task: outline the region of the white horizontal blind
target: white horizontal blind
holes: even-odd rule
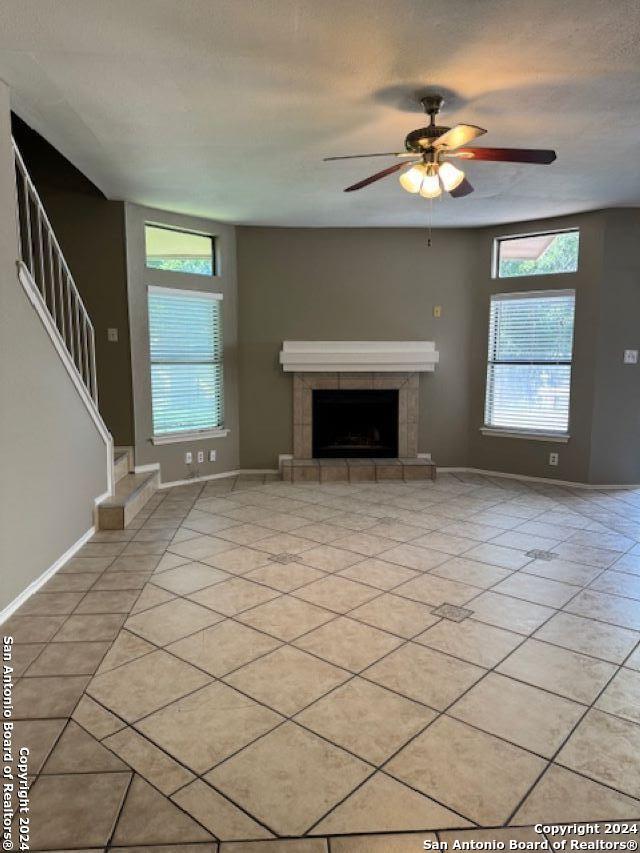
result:
[[[491,297],[485,424],[491,427],[551,433],[566,433],[568,429],[575,300],[575,291],[547,291],[516,294],[500,294]]]
[[[149,287],[148,302],[153,422],[154,435],[221,428],[223,424],[223,348],[221,315],[222,295],[157,287]]]

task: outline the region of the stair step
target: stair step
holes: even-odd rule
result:
[[[158,488],[159,482],[159,471],[141,474],[128,473],[117,482],[114,495],[99,505],[97,509],[97,524],[99,530],[114,530],[123,529],[143,507]]]
[[[116,484],[126,476],[130,471],[129,453],[125,450],[114,451],[114,481]]]

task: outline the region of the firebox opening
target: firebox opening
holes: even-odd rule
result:
[[[398,456],[398,390],[332,390],[313,390],[313,411],[312,416],[313,458],[393,458]]]

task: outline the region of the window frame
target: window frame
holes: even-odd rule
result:
[[[143,223],[143,268],[148,275],[158,273],[162,275],[194,277],[198,281],[205,281],[221,276],[221,270],[217,236],[208,232],[169,224],[159,221],[153,221],[145,219]],[[212,270],[211,274],[196,273],[188,271],[164,269],[147,265],[146,232],[147,226],[173,232],[211,239],[211,264]]]
[[[489,296],[488,341],[486,365],[483,424],[479,431],[485,435],[492,436],[529,439],[567,444],[570,438],[571,416],[571,399],[575,341],[575,314],[577,293],[575,288],[496,293]],[[491,366],[498,364],[529,365],[569,365],[569,392],[566,430],[558,431],[538,428],[514,427],[494,425],[487,422]],[[553,361],[536,359],[514,361],[502,360],[496,361],[492,359],[491,315],[493,302],[521,299],[561,298],[564,297],[573,297],[574,311],[571,341],[571,358]]]
[[[576,226],[564,228],[497,236],[493,238],[491,269],[491,277],[498,280],[511,279],[534,278],[546,275],[574,275],[579,271],[580,248],[580,228]],[[566,233],[578,233],[578,256],[576,269],[571,271],[563,271],[543,273],[537,273],[514,276],[500,276],[499,272],[500,260],[500,243],[529,238],[542,237],[552,235],[568,234]]]
[[[224,330],[222,315],[224,296],[222,292],[202,290],[191,287],[172,287],[155,284],[149,284],[146,289],[147,303],[147,326],[148,360],[152,435],[150,440],[153,445],[161,445],[203,439],[223,437],[229,434],[229,429],[224,426],[225,403],[224,348],[223,336]],[[171,294],[183,296],[186,294],[219,302],[220,327],[219,331],[221,344],[219,360],[196,363],[201,364],[219,364],[222,374],[220,410],[222,414],[222,424],[215,427],[209,427],[197,430],[190,429],[176,430],[170,432],[154,433],[152,366],[156,363],[182,363],[180,362],[155,362],[151,356],[149,297],[152,292],[167,294]]]

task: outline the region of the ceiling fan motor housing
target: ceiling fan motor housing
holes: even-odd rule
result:
[[[429,148],[434,141],[448,131],[451,128],[434,124],[427,127],[419,128],[412,131],[405,137],[405,147],[408,152],[422,153]]]

